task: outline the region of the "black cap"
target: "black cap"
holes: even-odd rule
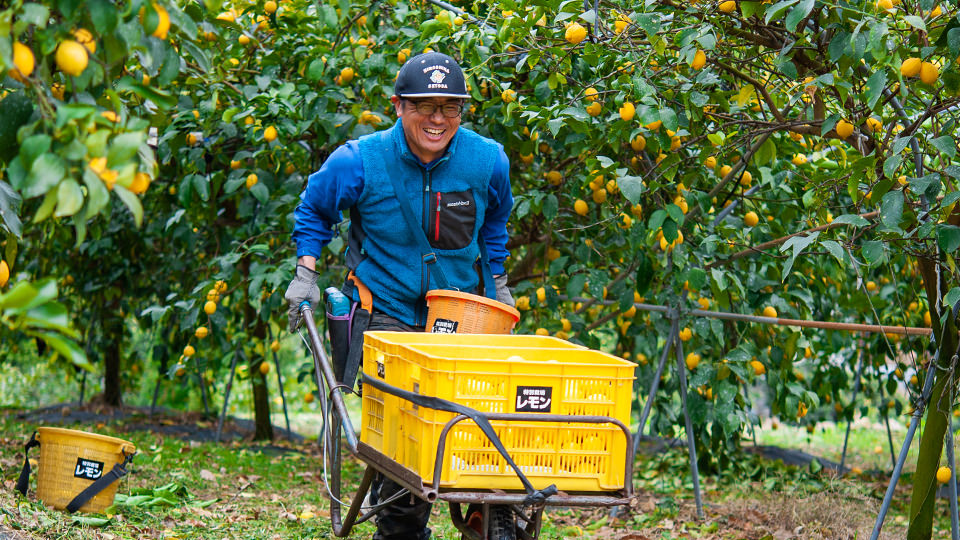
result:
[[[460,67],[452,57],[438,52],[430,52],[411,57],[400,69],[395,85],[394,94],[399,97],[409,98],[424,97],[446,97],[469,98],[466,88],[465,78]]]

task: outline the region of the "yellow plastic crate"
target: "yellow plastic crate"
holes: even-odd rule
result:
[[[364,350],[364,376],[376,377],[402,389],[459,403],[484,412],[540,412],[554,414],[609,416],[629,424],[635,363],[560,340],[541,336],[430,334],[366,332]],[[621,429],[609,424],[519,422],[491,422],[515,462],[538,490],[552,483],[567,491],[607,491],[622,488],[627,442]],[[442,428],[455,414],[416,406],[410,402],[365,386],[362,404],[361,440],[420,476],[426,482],[432,482],[437,444]],[[467,489],[479,488],[522,489],[521,483],[489,441],[470,419],[459,423],[448,435],[440,487]],[[418,342],[423,335],[429,343]]]

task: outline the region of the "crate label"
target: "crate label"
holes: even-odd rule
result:
[[[550,412],[552,400],[552,387],[530,386],[518,386],[516,396],[516,412]]]
[[[384,362],[378,360],[377,365],[377,374],[381,379],[385,378],[385,366]]]
[[[434,322],[431,332],[434,333],[443,333],[452,334],[457,333],[458,323],[460,322],[451,320],[438,318]]]
[[[82,458],[78,458],[74,474],[74,478],[82,478],[90,480],[95,480],[101,477],[103,473],[104,463],[97,461]]]

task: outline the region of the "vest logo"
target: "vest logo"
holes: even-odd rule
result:
[[[95,480],[101,477],[103,473],[104,463],[99,461],[78,458],[74,474],[74,478],[81,478],[91,480]]]
[[[468,200],[461,200],[459,201],[455,201],[447,203],[446,206],[449,208],[464,206],[470,206],[470,201]]]

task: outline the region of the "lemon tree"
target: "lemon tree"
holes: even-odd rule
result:
[[[94,317],[93,348],[110,347],[113,372],[133,334],[147,331],[157,346],[140,361],[198,377],[214,396],[236,354],[254,385],[256,417],[268,437],[269,402],[260,366],[282,328],[282,289],[292,272],[291,213],[307,177],[339,143],[390,126],[392,82],[403,60],[428,49],[453,54],[466,66],[471,99],[463,124],[501,142],[510,157],[515,199],[507,268],[523,317],[520,330],[558,335],[638,361],[638,389],[649,386],[671,320],[633,308],[638,301],[679,308],[682,344],[689,356],[689,406],[704,468],[735,468],[739,437],[757,423],[751,397],[766,392],[772,416],[801,425],[876,411],[897,414],[920,395],[929,343],[890,335],[855,336],[686,317],[686,309],[716,309],[763,316],[932,327],[944,352],[956,349],[956,325],[945,308],[960,299],[954,256],[960,245],[954,107],[958,102],[960,35],[954,7],[923,0],[915,3],[849,2],[838,5],[811,0],[603,4],[597,13],[569,0],[461,4],[458,13],[428,4],[336,2],[135,2],[119,11],[98,0],[3,7],[0,29],[0,162],[0,219],[12,282],[54,275],[65,285],[63,301],[74,322]],[[911,538],[928,538],[943,433],[956,388],[937,369],[914,484]],[[682,429],[677,369],[670,363],[648,429],[667,435]],[[342,237],[337,235],[325,254],[326,284],[342,280]],[[865,399],[851,403],[854,367],[863,350]],[[938,361],[948,369],[953,355],[944,353]]]

